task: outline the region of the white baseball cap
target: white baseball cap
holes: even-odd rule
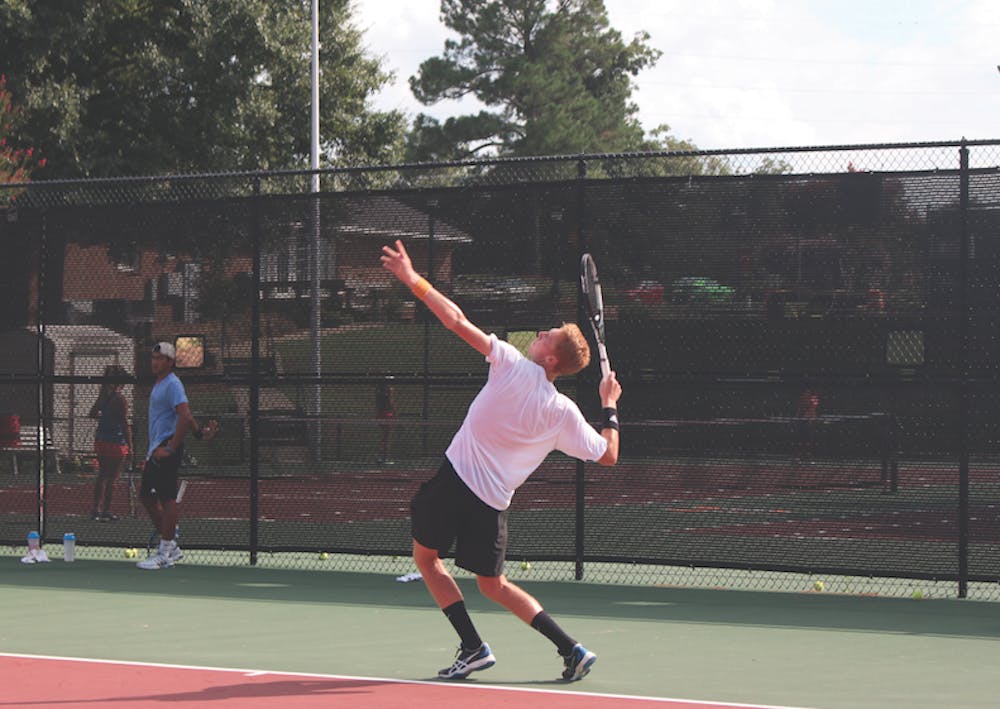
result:
[[[174,345],[168,342],[159,342],[154,346],[152,350],[154,353],[158,353],[170,359],[176,359],[176,353]]]

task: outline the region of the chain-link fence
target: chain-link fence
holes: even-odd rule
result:
[[[1000,232],[1000,141],[550,158],[324,171],[314,193],[308,171],[0,185],[0,325],[0,544],[21,548],[26,532],[37,527],[50,544],[75,531],[80,556],[145,552],[151,526],[132,492],[139,473],[95,456],[95,401],[116,388],[127,403],[138,463],[146,455],[151,345],[164,339],[178,344],[177,370],[198,420],[217,419],[222,432],[212,443],[187,442],[180,536],[187,557],[208,563],[302,564],[407,571],[409,498],[434,469],[487,373],[482,359],[443,328],[379,264],[380,246],[401,238],[421,271],[483,328],[524,347],[536,330],[579,318],[578,263],[583,250],[594,253],[604,285],[609,350],[624,387],[621,462],[611,469],[552,455],[518,492],[511,510],[510,574],[634,583],[756,584],[781,572],[792,589],[822,577],[830,590],[935,588],[944,595],[996,597],[1000,573],[1000,386],[997,381]],[[596,366],[558,385],[597,420]],[[111,480],[111,505],[104,506],[102,481]]]

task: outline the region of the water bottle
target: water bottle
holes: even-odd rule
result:
[[[28,549],[29,554],[33,553],[37,553],[40,548],[40,536],[38,531],[30,531],[27,537]]]
[[[64,560],[67,562],[74,562],[75,544],[75,533],[69,532],[64,534],[63,541]]]

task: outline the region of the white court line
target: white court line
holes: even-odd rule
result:
[[[503,691],[593,697],[621,700],[680,703],[695,706],[712,705],[730,707],[737,709],[809,709],[804,707],[739,703],[720,701],[698,700],[549,689],[538,689],[476,683],[455,683],[447,681],[419,680],[284,671],[187,665],[60,656],[51,656],[0,652],[0,657],[42,660],[48,660],[141,667],[234,673],[250,677],[273,675],[280,676],[402,684],[481,690],[486,689]]]

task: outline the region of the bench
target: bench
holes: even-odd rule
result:
[[[19,447],[0,447],[0,456],[10,456],[12,471],[15,476],[20,474],[20,457],[25,456],[32,456],[37,455],[43,444],[42,435],[38,426],[21,425],[20,432]],[[51,455],[57,475],[61,472],[59,457],[53,443],[51,428],[44,430],[44,443],[46,452]]]

